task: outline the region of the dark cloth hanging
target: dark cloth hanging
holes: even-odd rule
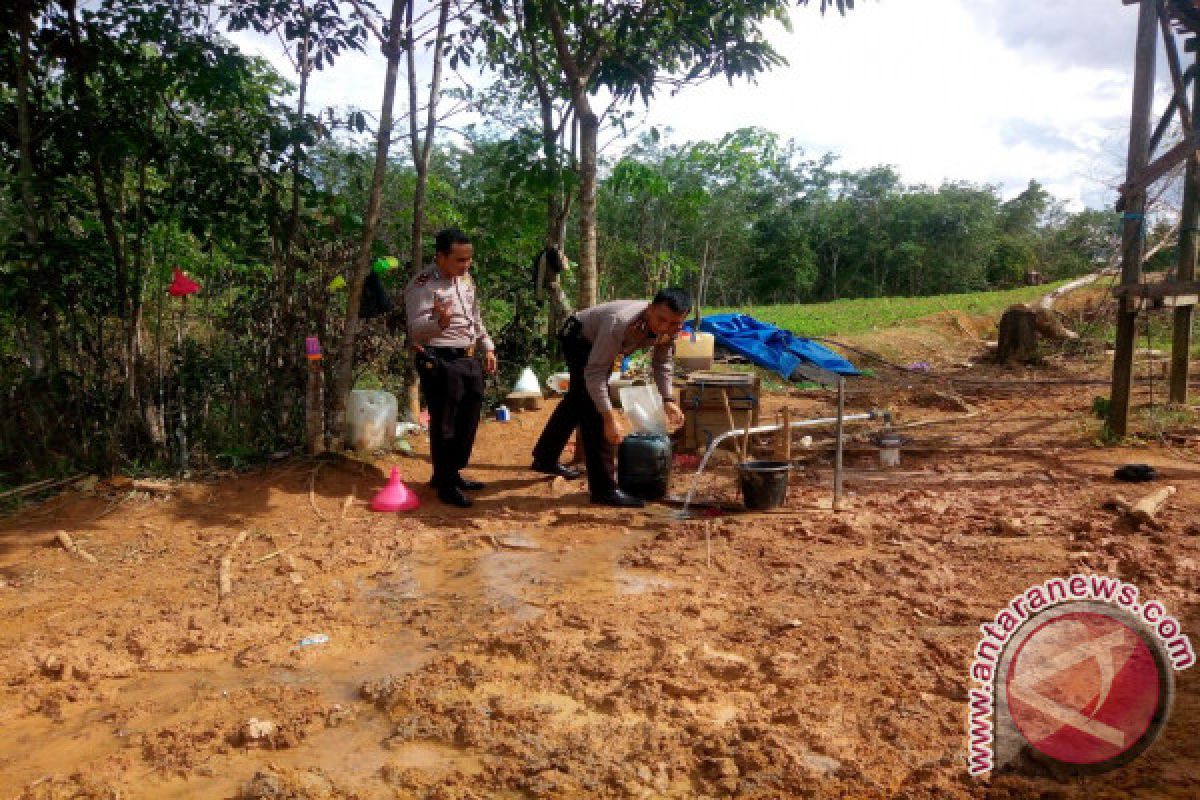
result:
[[[535,257],[532,267],[533,286],[539,292],[546,287],[551,279],[561,274],[564,268],[562,256],[558,248],[546,247]]]
[[[377,273],[371,271],[368,275],[364,284],[362,292],[359,313],[359,318],[368,319],[389,313],[393,310],[394,305]]]

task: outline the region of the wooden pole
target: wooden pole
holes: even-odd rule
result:
[[[745,434],[742,439],[741,446],[741,454],[740,458],[742,464],[748,462],[748,453],[750,438],[750,430],[753,426],[753,417],[754,411],[751,407],[746,413]]]
[[[1200,223],[1200,207],[1197,183],[1200,179],[1200,165],[1194,152],[1187,162],[1180,226],[1177,271],[1177,277],[1180,282],[1194,280],[1197,257],[1197,228]],[[1194,306],[1176,306],[1173,315],[1173,333],[1169,387],[1169,402],[1183,404],[1187,403],[1187,386],[1189,375],[1189,355]],[[1200,124],[1200,83],[1193,82],[1193,100],[1191,108],[1193,130]],[[1200,69],[1200,40],[1193,38],[1187,42],[1187,49],[1194,53],[1196,65]]]
[[[724,409],[728,426],[730,431],[736,430],[737,426],[732,413],[728,395],[728,388],[723,386],[721,391]],[[734,444],[737,448],[737,443],[735,440]]]
[[[1158,30],[1157,17],[1157,0],[1141,0],[1138,27],[1126,183],[1132,187],[1146,167],[1150,156],[1148,144],[1150,133]],[[1120,297],[1117,315],[1117,328],[1109,412],[1107,423],[1111,435],[1122,436],[1126,435],[1132,383],[1133,356],[1136,332],[1137,302],[1127,294]],[[1132,287],[1140,282],[1144,246],[1146,195],[1145,188],[1132,188],[1125,197],[1122,220],[1122,286]]]
[[[839,374],[837,380],[837,412],[835,436],[836,443],[835,448],[835,460],[834,481],[833,510],[840,510],[842,503],[843,479],[844,416],[844,377]]]
[[[188,296],[184,294],[181,298],[179,319],[177,327],[177,354],[176,361],[177,395],[179,406],[179,419],[176,433],[179,449],[179,469],[178,473],[181,478],[186,477],[189,470],[189,448],[186,429],[187,425],[186,397],[184,392],[182,376],[184,355],[183,346],[185,335]]]
[[[310,356],[307,361],[308,369],[306,396],[306,450],[311,455],[323,453],[325,449],[324,408],[324,373],[321,359]]]
[[[783,440],[778,436],[772,437],[772,458],[775,460],[782,460],[783,448]],[[783,425],[782,416],[782,412],[777,410],[775,413],[775,424],[781,434],[787,434],[787,429]]]
[[[792,434],[791,429],[792,417],[790,407],[786,407],[783,411],[783,431],[784,435],[783,446],[783,460],[789,464],[792,462]]]

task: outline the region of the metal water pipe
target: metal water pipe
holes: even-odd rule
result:
[[[694,495],[699,479],[715,449],[726,439],[736,436],[745,436],[778,431],[786,427],[780,424],[728,430],[716,436],[709,445],[692,480],[692,484],[679,514],[680,518],[686,518],[688,509]],[[817,418],[793,421],[787,429],[805,428],[838,423],[839,419],[843,422],[883,419],[890,424],[892,416],[890,411],[873,410],[863,413],[831,417]]]

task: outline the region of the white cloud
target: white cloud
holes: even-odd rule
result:
[[[893,164],[907,182],[937,185],[946,179],[995,184],[1011,195],[1035,178],[1072,205],[1110,205],[1115,196],[1109,186],[1121,173],[1129,116],[1137,9],[1109,0],[878,0],[862,0],[844,18],[833,12],[821,17],[812,6],[793,12],[793,32],[773,28],[770,38],[791,64],[760,77],[756,84],[713,82],[653,99],[647,121],[675,130],[672,141],[715,138],[741,126],[760,126],[796,140],[813,156],[829,151],[838,154],[845,169]],[[384,79],[383,57],[374,46],[368,54],[346,54],[335,68],[314,75],[309,95],[314,106],[355,106],[377,113]],[[276,43],[241,34],[234,41],[271,59],[287,75],[291,70]],[[402,74],[397,109],[407,106]],[[1160,87],[1169,80],[1165,67],[1159,67]]]
[[[1120,55],[1132,65],[1136,10],[1089,0],[1061,4],[1091,8],[1089,26],[1075,26],[1065,52],[1055,51],[1049,44],[1063,33],[1064,12],[1048,13],[1040,3],[993,0],[972,6],[971,0],[882,1],[861,3],[844,18],[801,11],[794,15],[794,32],[773,37],[791,65],[761,78],[757,86],[703,86],[655,103],[650,116],[656,123],[671,124],[683,138],[710,137],[740,125],[758,125],[795,139],[812,154],[830,151],[840,154],[843,167],[860,168],[882,163],[895,165],[906,180],[937,185],[946,179],[998,184],[1010,195],[1035,178],[1073,205],[1108,203],[1102,188],[1086,176],[1105,171],[1096,165],[1106,158],[1106,142],[1128,125],[1131,77],[1117,65]],[[1092,25],[1104,34],[1093,41],[1086,36]],[[1127,44],[1115,56],[1110,50],[1123,38]],[[1078,52],[1078,64],[1065,57]]]

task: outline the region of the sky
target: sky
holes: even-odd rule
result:
[[[948,180],[995,185],[1009,198],[1036,179],[1072,209],[1110,207],[1123,174],[1130,115],[1137,7],[1107,0],[860,0],[844,18],[832,11],[821,17],[813,0],[809,7],[793,11],[791,31],[770,27],[768,37],[789,62],[751,83],[714,81],[655,97],[646,113],[645,124],[668,130],[668,142],[713,139],[739,127],[758,126],[795,140],[811,158],[834,152],[842,169],[860,169],[883,164],[892,165],[906,183],[936,185]],[[309,94],[315,104],[379,109],[384,69],[383,58],[374,47],[371,54],[348,54],[334,67],[317,74]],[[287,75],[291,71],[277,43],[239,34],[233,38],[240,46],[270,58]],[[1170,80],[1159,46],[1158,93],[1165,95]],[[1161,95],[1155,111],[1160,113],[1166,99]]]

